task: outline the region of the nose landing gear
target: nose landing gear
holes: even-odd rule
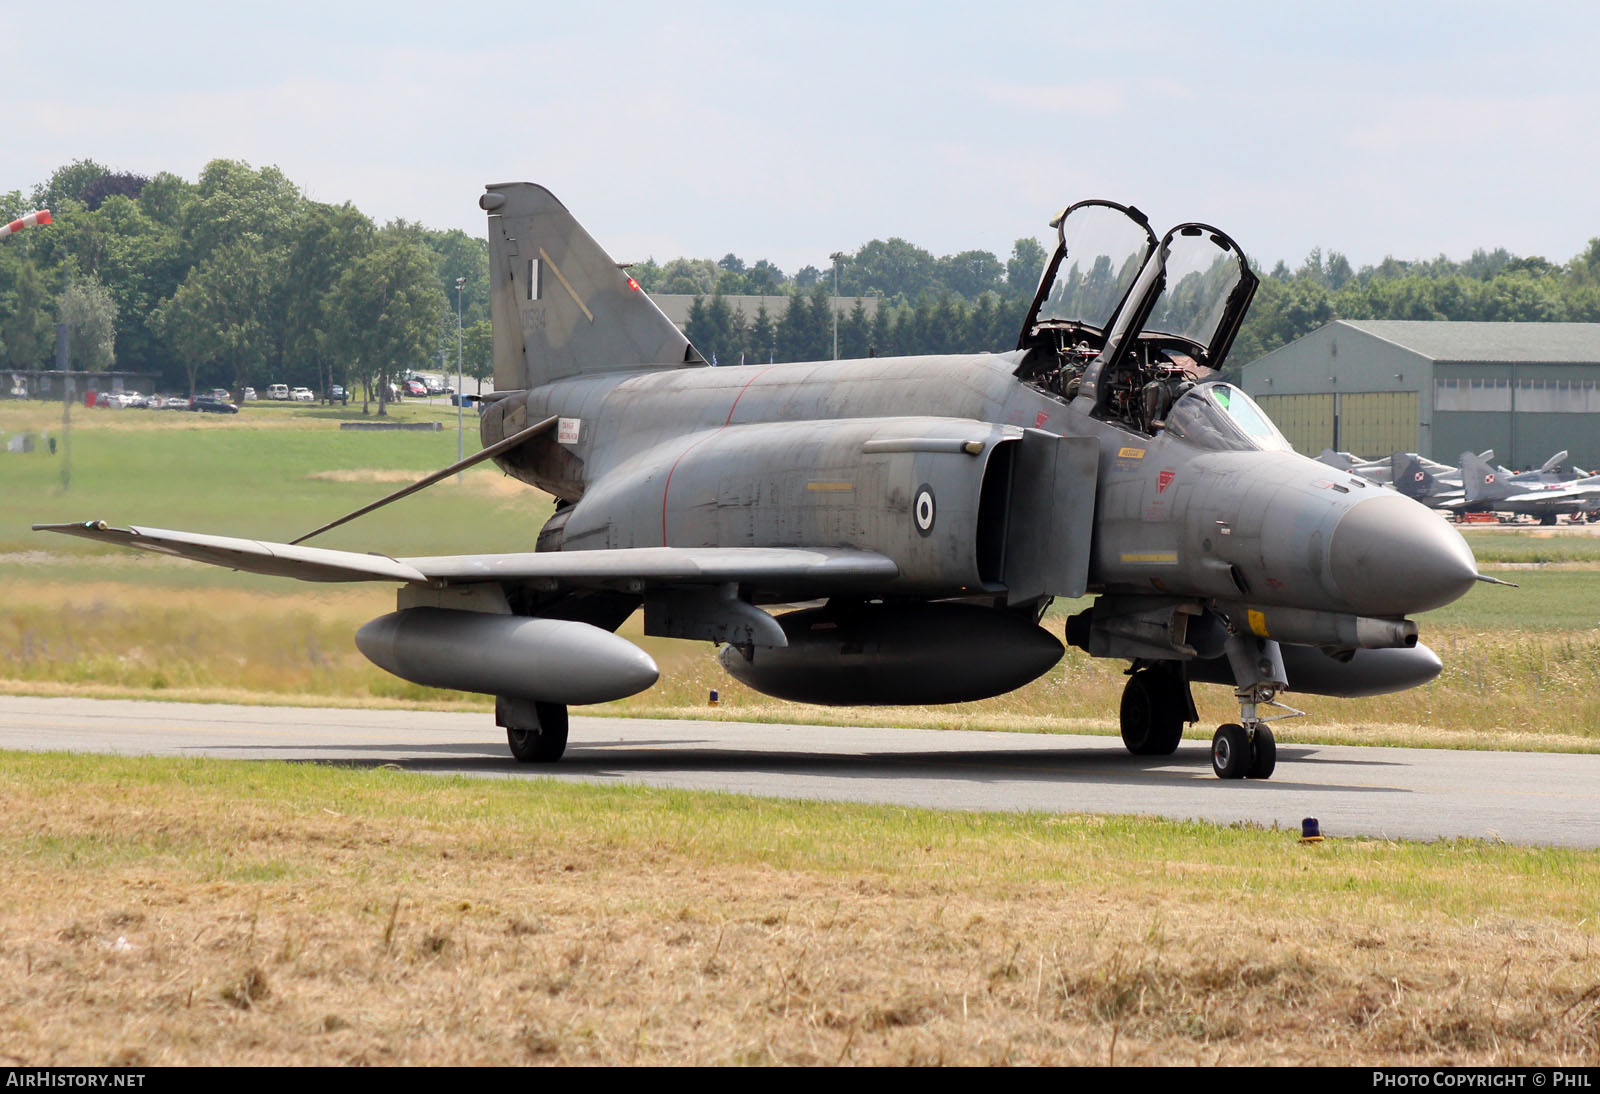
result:
[[[1225,648],[1237,685],[1235,693],[1241,708],[1241,722],[1221,725],[1212,739],[1212,760],[1214,772],[1222,779],[1268,779],[1275,772],[1276,746],[1274,735],[1266,723],[1277,718],[1303,716],[1303,712],[1276,701],[1276,696],[1287,684],[1279,644],[1271,639],[1235,634],[1228,637]],[[1258,713],[1263,704],[1278,707],[1288,713],[1262,718]]]
[[[1265,724],[1257,723],[1253,733],[1240,724],[1230,723],[1220,726],[1213,737],[1212,748],[1213,770],[1219,778],[1228,779],[1244,778],[1267,779],[1274,773],[1276,761],[1276,748],[1274,734]]]

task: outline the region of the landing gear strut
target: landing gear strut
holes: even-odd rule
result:
[[[1241,708],[1241,722],[1221,725],[1213,736],[1212,757],[1214,773],[1222,779],[1268,779],[1274,773],[1276,762],[1276,740],[1266,723],[1277,718],[1299,716],[1302,712],[1276,701],[1276,696],[1287,684],[1279,645],[1274,640],[1236,633],[1228,638],[1225,648],[1237,685],[1235,693]],[[1258,714],[1261,705],[1277,706],[1288,713],[1263,718]]]
[[[496,722],[506,728],[510,752],[516,760],[523,763],[554,763],[563,755],[568,740],[568,713],[565,705],[498,696],[496,700]]]
[[[1180,743],[1185,722],[1196,720],[1191,696],[1179,662],[1156,662],[1145,667],[1136,667],[1130,674],[1121,699],[1120,718],[1122,740],[1130,753],[1141,756],[1163,756],[1172,754]]]

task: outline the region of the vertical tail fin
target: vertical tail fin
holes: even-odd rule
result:
[[[1407,497],[1420,500],[1434,493],[1435,478],[1424,469],[1414,453],[1395,452],[1391,457],[1391,464],[1394,489]]]
[[[1502,476],[1474,453],[1464,451],[1461,455],[1461,471],[1465,498],[1468,503],[1489,502],[1506,498],[1513,490],[1502,481]]]
[[[495,388],[502,391],[533,388],[560,378],[586,373],[704,365],[704,360],[679,330],[546,189],[526,182],[489,185],[479,204],[488,214]]]
[[[1569,455],[1568,450],[1561,450],[1553,455],[1541,466],[1540,471],[1553,473],[1559,471],[1560,467],[1567,459]]]

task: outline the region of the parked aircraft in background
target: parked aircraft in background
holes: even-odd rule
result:
[[[1538,471],[1508,477],[1471,453],[1462,453],[1464,497],[1459,507],[1468,511],[1487,511],[1539,517],[1541,524],[1554,525],[1559,515],[1587,515],[1600,510],[1600,481],[1572,478],[1552,481],[1548,476],[1551,468],[1566,458],[1566,453],[1562,452],[1553,457]]]
[[[1414,453],[1397,453],[1391,457],[1393,487],[1399,492],[1433,509],[1453,509],[1465,499],[1460,470],[1422,457]],[[1491,449],[1481,457],[1492,460],[1493,454]]]
[[[568,706],[622,698],[654,684],[658,669],[646,653],[612,632],[642,606],[645,633],[722,643],[721,662],[735,678],[765,693],[815,704],[918,704],[969,701],[1015,689],[1056,665],[1064,647],[1040,622],[1053,598],[1095,597],[1065,625],[1068,643],[1131,665],[1119,712],[1124,744],[1136,755],[1170,754],[1196,715],[1191,682],[1232,687],[1241,715],[1212,734],[1212,765],[1221,778],[1270,777],[1277,759],[1268,710],[1284,691],[1361,696],[1423,684],[1441,668],[1408,616],[1453,602],[1481,579],[1470,549],[1455,531],[1413,500],[1298,455],[1245,392],[1210,379],[1224,360],[1258,284],[1234,240],[1207,224],[1184,223],[1158,238],[1138,210],[1105,201],[1077,202],[1052,221],[1059,235],[1015,349],[1007,352],[707,368],[705,359],[546,189],[523,183],[490,186],[479,202],[488,213],[496,387],[480,420],[485,449],[379,505],[484,458],[559,499],[556,512],[529,553],[405,558],[90,522],[47,529],[259,572],[309,579],[398,582],[398,609],[363,626],[356,643],[375,663],[415,683],[490,693],[517,760],[555,761],[566,747]]]
[[[1362,460],[1348,452],[1324,449],[1318,457],[1318,461],[1336,469],[1358,475],[1380,485],[1390,485],[1392,480],[1389,461],[1380,459]]]

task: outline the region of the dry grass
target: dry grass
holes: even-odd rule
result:
[[[1288,834],[1097,817],[983,816],[523,782],[443,781],[396,772],[16,755],[0,774],[1,846],[12,867],[0,903],[0,1053],[15,1064],[1036,1063],[1590,1064],[1600,1061],[1600,955],[1593,947],[1600,857],[1472,844],[1337,843],[1302,848]]]

